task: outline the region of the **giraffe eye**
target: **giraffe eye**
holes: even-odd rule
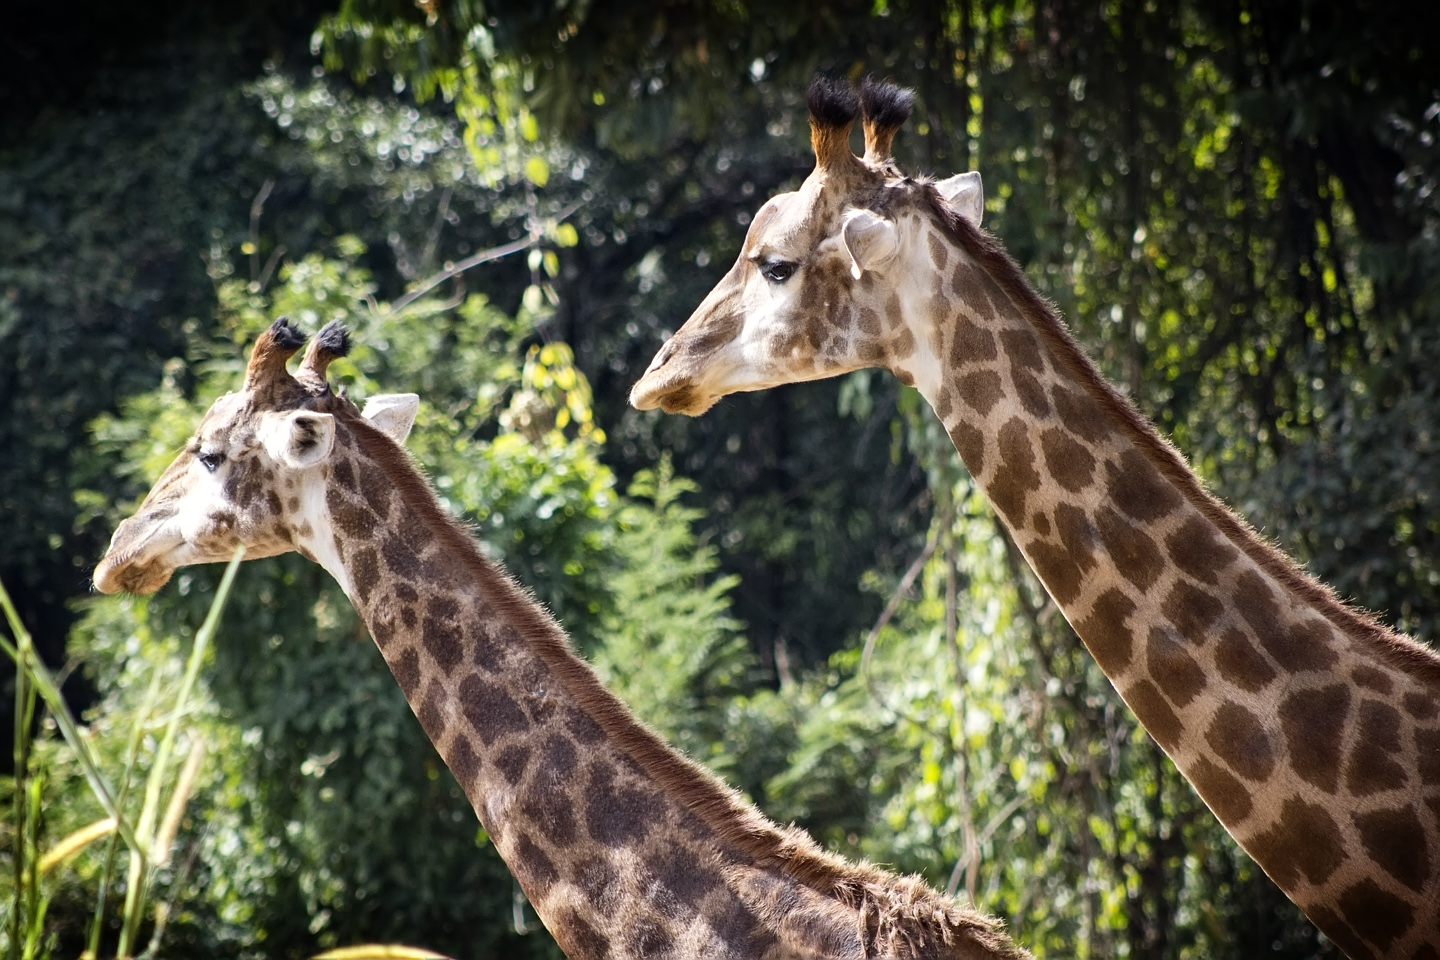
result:
[[[797,265],[793,262],[780,260],[770,260],[761,264],[760,269],[763,276],[769,281],[776,284],[782,284],[791,277],[795,271]]]
[[[223,453],[216,452],[200,453],[197,460],[209,471],[213,473],[223,462],[225,458]]]

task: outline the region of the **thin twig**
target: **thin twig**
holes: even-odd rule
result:
[[[863,648],[860,669],[862,673],[867,671],[879,636],[897,610],[905,595],[921,572],[937,546],[939,525],[934,525],[929,533],[924,549],[905,573],[867,637]]]
[[[929,737],[936,735],[925,721],[890,703],[876,685],[874,676],[869,667],[878,636],[893,615],[899,604],[932,555],[938,542],[939,530],[948,527],[954,520],[948,511],[937,521],[933,521],[926,545],[922,553],[911,566],[897,587],[881,616],[867,638],[859,670],[869,694],[883,709],[908,723]]]
[[[449,212],[449,206],[453,193],[453,186],[447,185],[438,206],[435,219],[420,260],[421,269],[429,269],[432,263],[439,237]]]
[[[517,240],[481,251],[469,257],[454,263],[424,280],[413,290],[392,304],[385,315],[394,316],[438,285],[478,265],[508,256],[536,245],[544,234],[542,226],[536,222],[531,227],[527,235]],[[577,201],[564,209],[552,221],[558,225],[579,209],[582,204]]]
[[[275,181],[272,177],[267,179],[255,196],[250,207],[249,230],[250,254],[252,282],[258,284],[260,275],[258,255],[259,247],[259,224],[264,205],[275,185]]]
[[[272,252],[256,283],[258,288],[256,292],[263,291],[268,284],[275,269],[281,257],[288,251],[284,245],[279,245]]]
[[[968,789],[968,749],[965,741],[963,692],[965,685],[964,665],[959,646],[958,619],[958,575],[953,527],[947,527],[945,556],[946,572],[945,637],[954,673],[954,722],[951,745],[955,755],[957,804],[961,822],[961,838],[962,850],[947,884],[946,895],[953,897],[960,881],[962,863],[967,899],[974,903],[979,870],[979,851]]]

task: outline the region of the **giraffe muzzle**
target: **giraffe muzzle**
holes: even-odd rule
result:
[[[168,581],[176,565],[163,562],[166,556],[185,544],[174,510],[168,510],[159,514],[142,515],[126,519],[117,527],[109,548],[95,570],[94,585],[101,593],[110,594],[122,591],[143,595],[156,592]]]

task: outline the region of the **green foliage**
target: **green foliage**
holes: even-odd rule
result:
[[[713,575],[718,562],[714,545],[698,543],[693,529],[704,517],[703,511],[682,505],[680,498],[697,490],[695,483],[676,477],[667,458],[656,470],[639,473],[628,491],[629,502],[618,512],[615,549],[628,563],[607,578],[616,603],[603,623],[604,644],[595,650],[595,665],[606,682],[637,713],[685,754],[721,769],[726,702],[751,686],[753,663],[738,622],[729,615],[729,596],[739,578]]]

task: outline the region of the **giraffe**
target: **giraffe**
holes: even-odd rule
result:
[[[774,825],[722,782],[672,749],[633,716],[570,649],[562,629],[536,601],[482,554],[468,532],[442,510],[431,488],[402,448],[419,404],[415,394],[374,397],[361,410],[327,384],[326,367],[349,349],[348,333],[333,322],[312,342],[294,376],[285,365],[306,339],[282,317],[257,339],[241,391],[219,398],[133,516],[121,522],[94,576],[100,591],[156,592],[179,566],[226,559],[242,543],[253,558],[295,550],[329,570],[355,605],[414,711],[538,914],[571,960],[599,958],[1025,958],[995,921],[943,897],[923,883],[825,853],[801,830]]]
[[[912,92],[869,80],[859,89],[821,78],[808,92],[816,167],[796,192],[773,197],[755,215],[736,263],[653,360],[630,394],[635,407],[699,415],[727,394],[881,366],[924,395],[1032,568],[1129,707],[1234,838],[1324,933],[1353,957],[1440,958],[1440,656],[1344,604],[1207,492],[1180,454],[1103,378],[997,241],[981,229],[981,181],[974,171],[936,182],[904,177],[890,155],[891,141],[911,110]],[[863,114],[866,154],[857,159],[848,146],[855,115]]]

